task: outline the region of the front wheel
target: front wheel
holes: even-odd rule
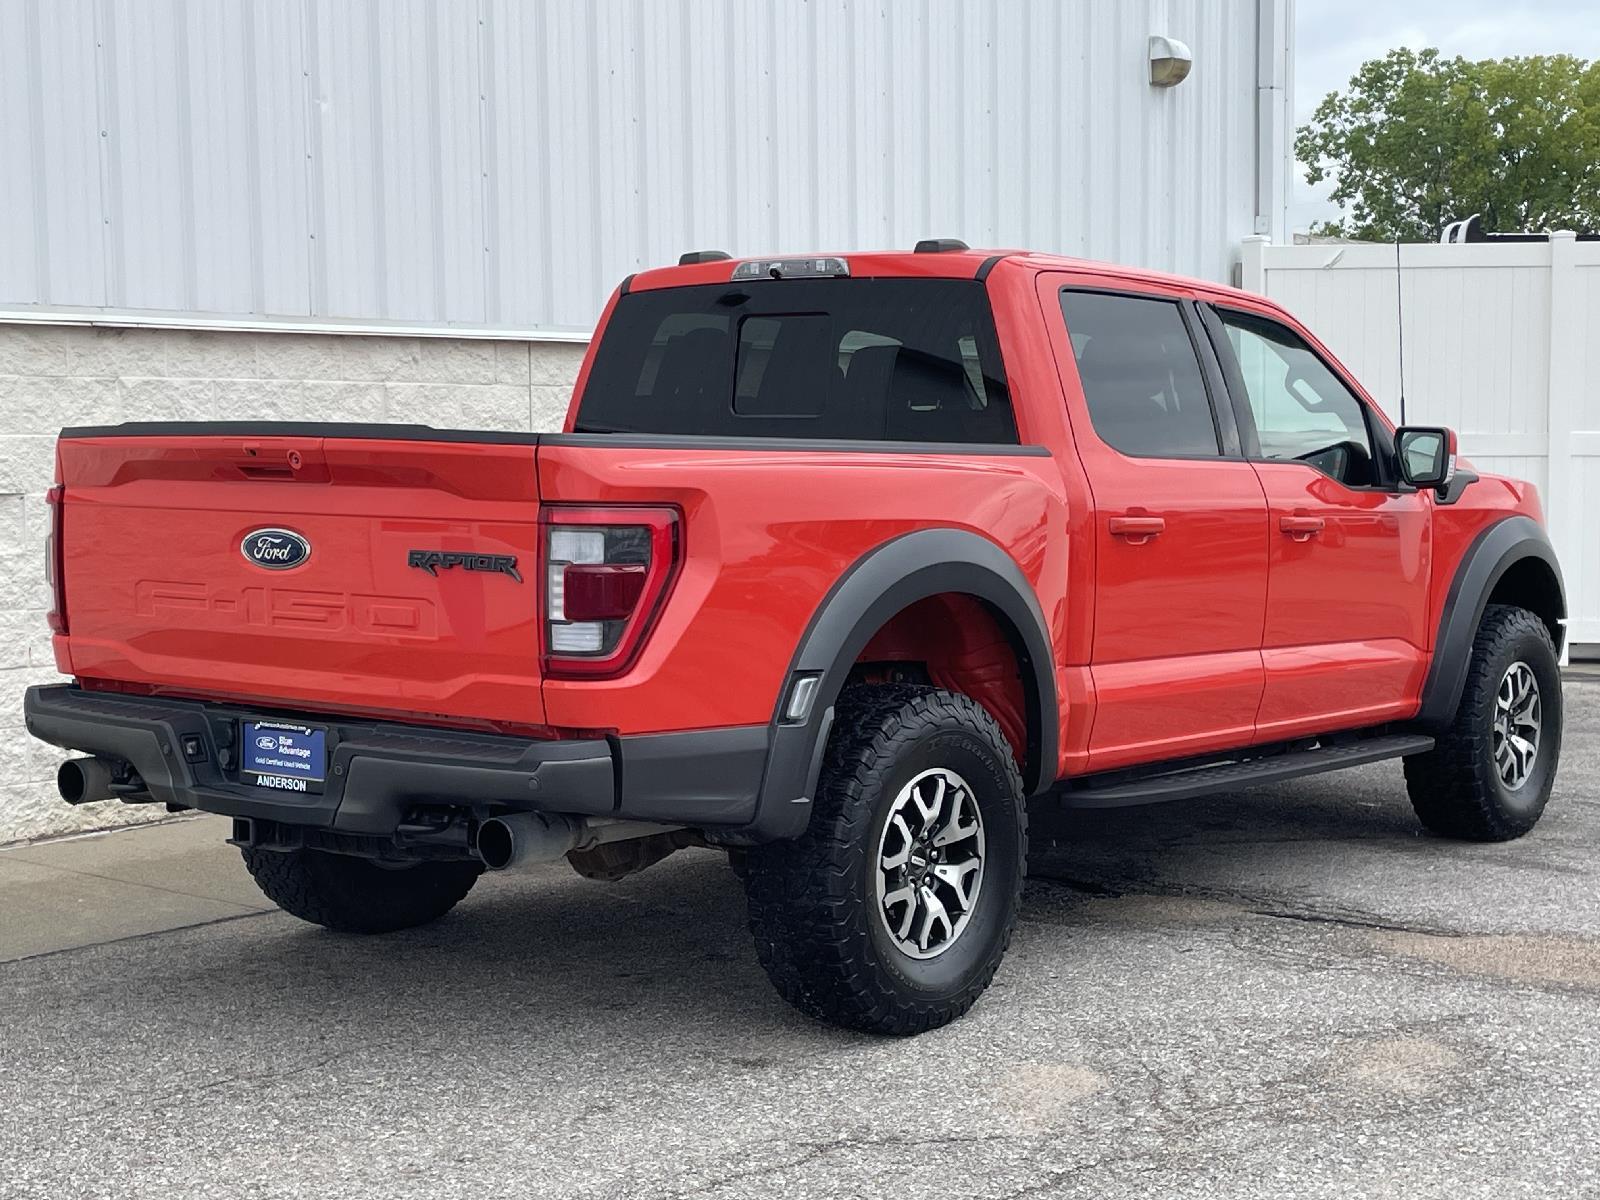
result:
[[[1443,836],[1478,841],[1503,841],[1521,836],[1537,824],[1551,793],[1560,752],[1562,731],[1562,695],[1558,657],[1549,630],[1536,615],[1522,608],[1495,605],[1487,607],[1473,646],[1467,682],[1451,725],[1439,735],[1434,750],[1404,759],[1405,780],[1414,809],[1425,827]]]
[[[809,829],[800,838],[749,851],[745,883],[759,959],[781,995],[806,1014],[845,1027],[892,1034],[918,1034],[962,1015],[988,986],[1007,948],[1017,916],[1025,867],[1026,809],[1015,761],[992,715],[966,696],[927,687],[892,685],[854,689],[841,700]]]

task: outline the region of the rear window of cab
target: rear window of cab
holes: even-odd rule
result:
[[[740,281],[734,283],[642,291],[621,296],[602,335],[578,410],[574,431],[1015,445],[1018,439],[985,288],[971,280],[826,278]]]

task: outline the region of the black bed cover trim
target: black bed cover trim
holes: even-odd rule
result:
[[[128,422],[114,425],[69,427],[62,430],[60,436],[67,439],[118,437],[294,437],[492,443],[537,445],[542,435],[536,433],[482,430],[458,430],[438,429],[424,424],[266,421],[196,421],[192,422]]]
[[[400,424],[319,422],[225,421],[221,422],[129,422],[116,425],[68,427],[60,432],[63,439],[122,437],[291,437],[365,439],[531,445],[546,444],[619,449],[688,449],[743,451],[790,451],[1043,457],[1050,453],[1042,446],[1030,445],[759,437],[723,437],[694,435],[610,433],[531,433],[482,430],[443,430],[420,424]]]

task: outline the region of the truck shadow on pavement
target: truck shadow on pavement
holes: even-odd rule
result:
[[[424,928],[372,939],[328,933],[274,912],[100,947],[92,964],[76,953],[36,961],[39,979],[18,984],[49,1004],[49,978],[76,971],[116,977],[120,1005],[143,1011],[182,1011],[198,1028],[219,1030],[242,1024],[304,1038],[371,1044],[374,1039],[417,1037],[444,1050],[516,1030],[520,1045],[553,1047],[592,1039],[645,1038],[705,1049],[736,1033],[754,1060],[769,1036],[821,1047],[855,1039],[811,1023],[788,1008],[771,989],[752,950],[741,885],[720,853],[695,849],[616,884],[584,880],[561,864],[526,874],[486,876],[456,911]],[[1168,926],[1181,942],[1200,930],[1270,918],[1285,937],[1304,936],[1307,922],[1435,937],[1488,928],[1506,914],[1482,909],[1485,887],[1516,893],[1537,925],[1564,911],[1559,926],[1593,937],[1592,903],[1575,901],[1592,890],[1593,805],[1557,802],[1535,835],[1493,847],[1444,842],[1419,831],[1396,771],[1380,765],[1319,780],[1158,807],[1069,813],[1048,801],[1034,804],[1028,885],[1012,960],[972,1019],[1003,1010],[1007,993],[1051,1004],[1069,1002],[1073,964],[1106,938],[1115,946],[1128,923]],[[446,1026],[454,1031],[446,1042],[425,1035]]]
[[[811,1027],[825,1041],[850,1036],[812,1026],[782,1003],[768,985],[751,949],[741,885],[718,851],[687,851],[631,879],[609,885],[581,879],[561,865],[526,874],[486,876],[459,909],[429,927],[374,939],[330,934],[277,914],[191,931],[159,955],[130,955],[123,981],[126,1001],[140,1007],[179,1004],[196,1017],[316,1029],[320,1036],[340,1037],[357,1021],[400,1032],[440,1022],[488,1037],[509,1026],[537,1042],[619,1035],[700,1042],[736,1031],[759,1042],[763,1033]],[[1382,926],[1382,903],[1372,895],[1390,887],[1397,872],[1412,877],[1461,849],[1419,834],[1397,780],[1351,775],[1342,781],[1305,784],[1282,794],[1262,791],[1156,808],[1107,812],[1036,811],[1019,942],[1034,928],[1097,924],[1110,914],[1100,900],[1132,894],[1223,899],[1248,914],[1276,906],[1307,911],[1309,887],[1321,890],[1332,919]]]

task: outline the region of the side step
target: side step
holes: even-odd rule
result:
[[[1185,799],[1331,771],[1431,750],[1434,738],[1417,734],[1393,734],[1301,750],[1295,750],[1242,761],[1233,761],[1129,779],[1124,772],[1102,781],[1090,779],[1077,786],[1064,786],[1057,792],[1063,806],[1071,808],[1112,808]]]

